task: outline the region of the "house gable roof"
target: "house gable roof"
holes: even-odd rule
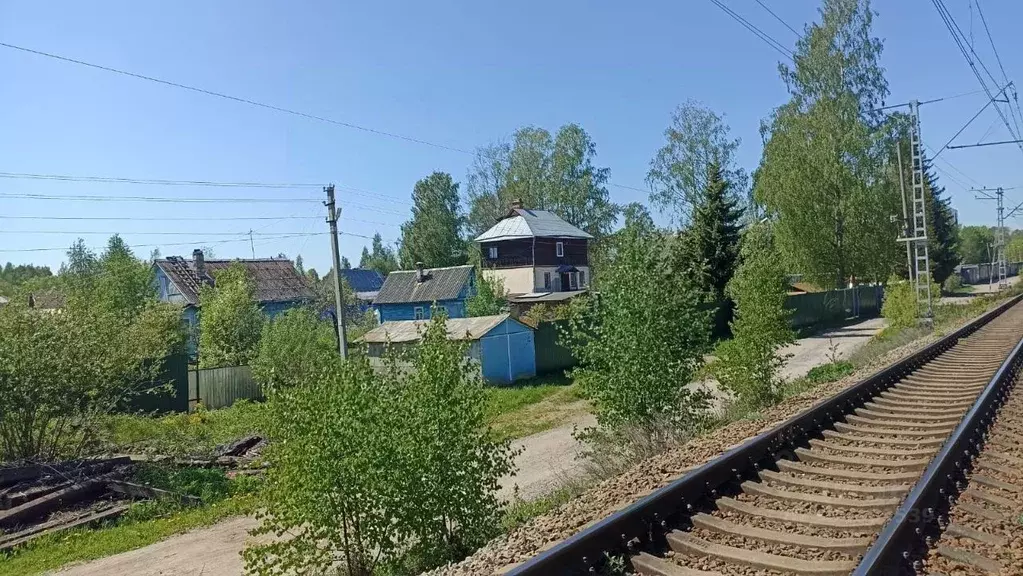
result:
[[[473,272],[473,266],[465,265],[443,268],[424,269],[425,278],[422,282],[418,281],[418,270],[395,271],[388,274],[373,303],[378,304],[421,303],[431,303],[437,301],[457,299],[461,291],[470,279]]]
[[[162,271],[191,305],[199,305],[199,287],[204,283],[213,284],[216,273],[227,268],[236,261],[246,268],[253,286],[255,300],[260,304],[312,299],[313,294],[305,279],[299,274],[290,260],[284,259],[207,260],[204,261],[205,274],[200,278],[191,262],[177,256],[154,260],[154,265]]]
[[[352,289],[355,293],[370,292],[376,292],[380,290],[384,282],[384,278],[382,274],[375,270],[357,268],[353,269],[341,269],[341,275]]]
[[[531,210],[520,208],[512,208],[507,215],[488,230],[476,238],[475,242],[485,242],[538,237],[592,239],[592,235],[570,224],[552,212],[543,210]]]
[[[407,320],[399,321],[385,322],[368,332],[360,340],[367,343],[396,343],[417,341],[421,338],[430,320]],[[445,325],[450,340],[478,340],[510,318],[509,313],[499,315],[467,318],[446,319]],[[514,318],[510,322],[517,322]]]

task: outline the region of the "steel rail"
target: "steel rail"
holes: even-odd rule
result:
[[[697,502],[716,496],[718,489],[731,482],[755,474],[761,462],[775,458],[781,452],[791,449],[807,437],[852,411],[981,327],[1019,301],[1023,296],[1016,296],[950,334],[902,360],[894,363],[834,396],[735,447],[629,506],[607,517],[506,572],[504,576],[539,576],[584,573],[604,561],[607,555],[624,554],[637,549],[664,546],[664,532],[669,523],[676,523],[691,512]]]
[[[923,474],[879,534],[873,545],[865,553],[853,576],[883,576],[906,573],[920,568],[919,559],[943,528],[944,512],[954,503],[966,471],[979,453],[988,429],[999,407],[1006,399],[1013,379],[1023,360],[1023,338],[1021,338],[925,470]]]

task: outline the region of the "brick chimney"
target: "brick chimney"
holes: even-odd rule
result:
[[[509,210],[523,209],[523,203],[520,197],[511,201],[509,205]]]
[[[204,255],[202,249],[195,249],[192,254],[193,266],[195,272],[200,282],[203,282],[205,277],[205,268]]]
[[[416,262],[415,266],[417,271],[417,282],[424,282],[426,279],[426,275],[424,271],[424,266],[423,262]]]

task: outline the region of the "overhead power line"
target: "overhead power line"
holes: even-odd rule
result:
[[[943,145],[935,154],[934,159],[936,159],[946,148],[957,148],[954,146],[950,146],[951,143],[977,119],[990,105],[994,103],[996,98],[1000,95],[1010,86],[1008,84],[1002,88],[990,99],[985,104],[978,112]]]
[[[777,51],[783,56],[794,62],[794,56],[793,52],[769,35],[729,8],[718,0],[709,0],[716,6],[752,33]]]
[[[240,97],[155,77],[88,62],[64,56],[2,42],[0,46],[11,49],[104,71],[207,95],[296,116],[328,123],[370,133],[441,149],[468,154],[472,153],[466,150],[395,133],[376,129],[348,122],[342,121],[261,102],[247,98]]]
[[[239,237],[226,240],[215,239],[193,240],[188,242],[170,243],[144,244],[129,245],[128,248],[147,248],[170,247],[204,245],[216,245],[242,242],[246,243],[250,241],[249,233],[240,234],[232,234]],[[314,236],[322,236],[328,232],[308,232],[306,233],[267,234],[258,236],[264,239],[280,240]],[[68,247],[30,248],[6,249],[0,249],[0,253],[29,252],[68,251]],[[372,236],[339,231],[340,235],[372,240]]]
[[[314,220],[323,219],[319,216],[279,216],[223,217],[128,217],[118,216],[114,217],[102,216],[14,216],[0,215],[0,219],[11,220],[49,220],[72,221],[196,221],[245,221],[268,220]]]
[[[1009,80],[996,45],[993,38],[978,0],[976,3],[978,13],[995,57],[1004,82],[1008,84]],[[1018,118],[1019,107],[1018,100],[1015,100],[1016,107],[1015,110],[1010,102],[1009,106],[1009,110],[1016,128],[1017,134],[1021,133],[1020,122],[1023,118]]]
[[[0,197],[10,198],[45,200],[117,202],[149,202],[172,203],[281,203],[304,202],[319,202],[319,200],[310,198],[267,198],[245,197],[218,198],[136,196],[84,195],[66,195],[23,193],[0,193]]]
[[[758,5],[759,5],[778,21],[791,31],[799,38],[801,38],[801,34],[773,11],[765,4],[760,0],[755,0]]]
[[[471,155],[473,151],[386,131],[266,103],[249,98],[241,97],[129,71],[3,42],[0,42],[1,47],[129,77],[253,106],[318,121],[445,150]],[[273,185],[258,185],[261,183],[217,183],[205,181],[164,181],[149,179],[127,179],[94,177],[91,181],[108,182],[127,181],[138,184],[187,185],[242,187],[288,188],[301,187],[320,188],[323,184]],[[612,186],[625,189],[637,189],[626,185],[612,184]],[[712,0],[727,12],[731,12],[716,0]],[[775,49],[784,49],[779,43]],[[41,177],[58,175],[35,175]],[[41,179],[64,179],[58,177]],[[791,51],[786,55],[791,59]],[[757,33],[752,26],[751,31]],[[345,190],[340,185],[338,189]]]
[[[320,188],[323,184],[301,183],[232,182],[226,181],[192,180],[146,179],[136,178],[93,176],[7,172],[0,172],[0,178],[10,179],[48,180],[78,182],[114,183],[146,185],[173,186],[218,187],[241,188],[292,189],[299,188]]]
[[[947,8],[942,0],[931,0],[960,51],[963,55],[981,86],[991,100],[995,98],[985,79],[976,66],[978,63],[997,86],[998,81],[993,75],[966,40],[966,37]],[[1019,135],[996,102],[995,109],[1013,138],[1020,139]],[[1023,143],[1019,143],[1018,147],[1023,153]]]

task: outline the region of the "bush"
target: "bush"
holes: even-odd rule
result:
[[[668,240],[653,225],[648,216],[634,213],[627,220],[625,228],[618,232],[609,251],[611,255],[602,272],[600,293],[586,300],[587,307],[584,312],[572,314],[565,334],[568,346],[580,363],[571,376],[583,383],[585,392],[593,401],[598,425],[607,431],[637,428],[669,442],[688,433],[706,410],[706,396],[686,388],[699,367],[709,344],[709,315],[701,309],[705,296],[692,285],[693,271],[671,266],[668,262]]]
[[[330,357],[337,355],[336,335],[332,323],[320,320],[311,308],[294,308],[264,324],[257,352],[251,366],[254,378],[260,385],[265,396],[272,396],[278,388],[298,385],[313,377]]]
[[[794,341],[794,334],[789,326],[790,311],[785,308],[787,282],[785,269],[772,237],[770,229],[763,225],[756,225],[747,230],[743,236],[741,252],[741,263],[726,291],[735,304],[735,314],[730,326],[733,338],[718,347],[719,361],[713,365],[714,373],[724,388],[732,392],[742,404],[751,410],[775,403],[780,397],[780,382],[778,374],[785,360],[776,353],[783,346]]]
[[[245,268],[235,263],[216,274],[214,287],[204,284],[200,290],[201,310],[199,316],[199,367],[206,368],[248,365],[255,354],[259,340],[263,316],[253,296],[253,289]]]
[[[104,307],[86,305],[86,299],[75,299],[59,313],[50,314],[33,310],[13,302],[0,309],[0,460],[38,459],[49,460],[77,457],[94,447],[101,418],[133,395],[158,384],[159,360],[179,348],[183,344],[178,308],[151,302],[145,303],[133,318],[113,313]]]
[[[963,288],[964,285],[961,277],[958,273],[954,273],[947,278],[942,285],[942,289],[944,293],[951,294],[955,293]]]
[[[502,508],[495,496],[499,478],[511,470],[511,456],[507,443],[492,442],[484,422],[486,398],[479,370],[465,360],[463,346],[448,340],[442,313],[432,318],[420,345],[411,352],[412,369],[402,368],[392,361],[382,374],[373,370],[364,356],[352,355],[346,362],[332,355],[303,386],[279,388],[270,402],[269,434],[273,441],[267,448],[266,506],[255,534],[289,534],[287,539],[248,548],[244,553],[247,571],[255,574],[326,573],[339,565],[348,576],[370,576],[377,568],[416,573],[461,556],[496,533]]]
[[[812,368],[807,374],[805,378],[812,384],[817,384],[833,382],[837,381],[854,372],[855,368],[851,362],[844,361],[840,362],[832,362]]]
[[[915,288],[911,282],[892,277],[888,282],[882,307],[882,316],[888,321],[889,327],[894,328],[910,327],[916,325],[918,314],[918,303]]]

